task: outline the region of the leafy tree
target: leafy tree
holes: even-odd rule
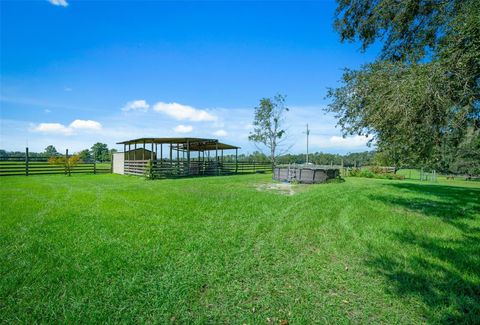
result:
[[[87,162],[92,160],[92,156],[90,150],[88,149],[84,149],[78,153],[78,155],[81,161]]]
[[[95,159],[99,161],[108,161],[110,158],[109,152],[108,145],[103,143],[97,142],[91,148],[92,154]]]
[[[65,173],[69,176],[71,176],[71,172],[76,165],[77,165],[81,158],[77,155],[72,155],[67,158],[64,156],[56,156],[58,157],[53,156],[49,158],[48,162],[49,164],[60,165],[64,167],[65,171]]]
[[[480,130],[475,130],[471,127],[466,133],[464,140],[459,144],[458,148],[455,153],[454,158],[451,164],[451,171],[458,173],[463,173],[473,175],[480,175]]]
[[[417,64],[408,66],[401,63],[378,62],[367,66],[362,71],[348,71],[344,74],[345,86],[330,91],[329,96],[334,100],[329,106],[329,110],[335,113],[339,124],[346,134],[363,134],[372,135],[372,139],[376,140],[380,152],[389,152],[393,164],[422,164],[439,159],[437,148],[442,145],[443,138],[447,129],[466,124],[467,120],[462,118],[468,111],[469,107],[459,107],[453,111],[447,108],[455,104],[448,95],[448,83],[442,69],[434,69],[433,64]]]
[[[480,14],[480,1],[461,0],[398,1],[394,0],[362,1],[338,0],[335,25],[343,41],[361,40],[363,50],[380,38],[385,42],[378,61],[366,65],[357,71],[345,70],[341,87],[329,90],[328,96],[333,100],[327,110],[335,113],[345,134],[369,134],[376,143],[378,150],[395,164],[444,165],[446,146],[457,147],[467,135],[466,130],[470,128],[478,129],[480,116]]]
[[[284,123],[284,113],[290,110],[285,105],[285,96],[279,94],[271,98],[262,98],[258,107],[255,107],[255,112],[253,124],[254,129],[249,136],[249,140],[261,145],[265,147],[268,151],[267,156],[274,167],[278,154],[280,156],[279,149],[284,149],[285,134]]]
[[[59,155],[58,151],[56,149],[53,145],[50,145],[45,148],[44,153],[46,156],[50,157]]]

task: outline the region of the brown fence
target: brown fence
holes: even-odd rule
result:
[[[239,162],[201,161],[174,161],[152,160],[152,171],[155,177],[162,178],[193,176],[210,176],[249,173],[264,173],[272,171],[270,163],[248,162]],[[124,173],[130,175],[144,176],[146,172],[149,160],[126,160],[124,163]]]
[[[27,156],[23,157],[0,157],[0,176],[11,176],[20,175],[27,176],[31,175],[62,174],[66,174],[68,173],[63,166],[48,163],[48,157],[30,157]],[[91,173],[95,174],[100,173],[110,173],[111,169],[110,164],[98,164],[95,162],[80,162],[71,169],[71,173]]]

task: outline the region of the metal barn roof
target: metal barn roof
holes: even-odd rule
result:
[[[174,144],[178,146],[182,150],[187,150],[187,143],[189,151],[202,151],[219,149],[222,150],[235,149],[239,149],[240,147],[232,145],[219,142],[218,139],[198,138],[188,137],[183,138],[141,138],[123,141],[116,144],[120,144],[128,145],[135,144]]]

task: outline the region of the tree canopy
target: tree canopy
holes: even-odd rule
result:
[[[59,154],[55,147],[52,145],[48,145],[45,149],[44,151],[45,155],[51,157],[51,156],[55,156]]]
[[[363,49],[378,41],[383,41],[383,47],[377,60],[357,70],[345,70],[340,87],[329,90],[328,96],[332,101],[327,110],[335,113],[345,134],[368,134],[376,144],[379,154],[389,159],[392,164],[436,165],[448,168],[445,158],[448,152],[456,151],[467,137],[477,137],[480,126],[480,52],[480,2],[471,0],[455,1],[425,0],[396,1],[392,0],[360,1],[338,0],[338,7],[336,13],[335,27],[339,33],[342,41],[360,41]]]
[[[110,153],[108,147],[108,145],[103,143],[97,142],[91,148],[91,153],[94,158],[95,159],[99,161],[109,161],[110,159]]]

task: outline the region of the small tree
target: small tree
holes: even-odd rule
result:
[[[269,157],[273,169],[277,157],[287,151],[279,152],[279,150],[282,146],[284,141],[286,140],[285,135],[286,131],[283,127],[284,121],[284,113],[290,110],[285,105],[285,96],[278,94],[273,98],[264,98],[260,100],[260,105],[255,108],[255,114],[253,123],[254,129],[249,136],[249,140],[254,142],[256,145],[259,144],[267,148]]]
[[[76,166],[80,160],[80,157],[77,155],[73,155],[67,158],[64,156],[56,156],[58,157],[53,156],[49,158],[48,163],[50,164],[63,166],[65,169],[65,173],[69,176],[71,176],[71,171],[73,170],[74,166]]]
[[[92,160],[92,156],[90,150],[88,149],[84,149],[78,153],[79,158],[84,162],[88,162]]]
[[[55,147],[52,145],[50,145],[45,148],[45,155],[49,157],[56,156],[59,154]]]
[[[109,159],[110,154],[109,153],[108,145],[103,143],[97,142],[91,147],[91,151],[94,158],[99,161],[108,161]]]

